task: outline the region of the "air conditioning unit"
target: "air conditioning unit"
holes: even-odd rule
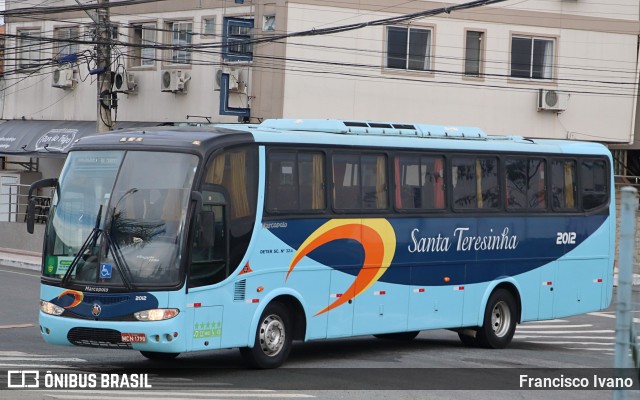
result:
[[[187,82],[192,78],[186,72],[179,70],[163,70],[161,74],[161,90],[164,92],[182,93],[185,94],[187,93]]]
[[[116,93],[127,93],[125,94],[137,93],[138,85],[134,74],[128,73],[125,71],[119,71],[114,74],[113,79],[112,85],[113,87],[112,91]]]
[[[551,111],[560,112],[566,110],[568,103],[569,97],[569,93],[564,93],[554,90],[539,89],[538,96],[538,111]]]
[[[65,89],[73,89],[75,86],[76,80],[74,77],[75,69],[71,68],[56,68],[53,70],[52,83],[52,87],[60,88]]]
[[[224,67],[226,68],[221,68],[216,71],[215,82],[215,90],[220,90],[221,86],[221,78],[223,73],[229,74],[229,91],[236,93],[243,93],[246,88],[246,79],[240,69],[241,68],[229,67]]]

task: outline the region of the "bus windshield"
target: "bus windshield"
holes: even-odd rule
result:
[[[45,257],[42,276],[76,284],[96,284],[130,288],[168,286],[174,286],[180,283],[179,260],[190,193],[198,161],[196,155],[162,152],[126,151],[79,151],[70,153],[60,178],[59,191],[52,200],[52,207],[44,249]]]

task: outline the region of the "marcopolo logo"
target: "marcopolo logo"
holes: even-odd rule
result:
[[[8,371],[7,382],[7,388],[38,388],[40,385],[39,379],[40,375],[39,371],[35,370],[15,370],[11,371]]]

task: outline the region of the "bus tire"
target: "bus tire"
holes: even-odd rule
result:
[[[414,339],[418,335],[420,331],[410,331],[408,332],[403,332],[383,334],[379,334],[373,335],[375,337],[379,339],[383,339],[403,341],[410,341]]]
[[[292,333],[289,313],[287,307],[278,302],[273,302],[268,305],[263,312],[260,318],[255,337],[255,342],[253,348],[245,347],[240,349],[240,353],[247,364],[252,367],[262,369],[276,368],[282,365],[288,357],[292,347]]]
[[[151,360],[170,360],[175,358],[181,353],[174,353],[158,352],[144,351],[140,351],[141,355]]]
[[[497,289],[490,296],[485,310],[483,324],[478,330],[476,336],[479,346],[486,348],[497,349],[505,348],[511,341],[516,330],[517,307],[516,302],[512,294],[507,289]]]

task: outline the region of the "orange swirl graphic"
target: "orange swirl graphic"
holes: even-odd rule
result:
[[[363,265],[351,286],[347,289],[343,295],[324,309],[318,312],[315,316],[325,313],[353,299],[368,289],[377,282],[391,264],[395,251],[396,240],[395,233],[390,223],[384,219],[346,219],[342,220],[331,220],[320,227],[305,240],[295,254],[286,276],[286,280],[300,260],[314,250],[323,245],[339,239],[351,239],[360,243],[363,247],[365,255]]]
[[[68,294],[72,296],[74,300],[73,301],[69,306],[63,307],[67,309],[75,307],[81,303],[85,295],[81,292],[73,290],[64,290],[58,297],[58,299]]]

